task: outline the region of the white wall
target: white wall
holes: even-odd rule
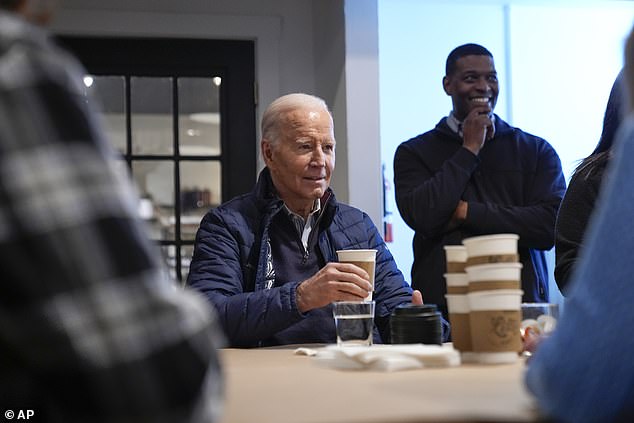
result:
[[[380,229],[382,225],[382,188],[380,139],[379,134],[379,76],[378,53],[378,13],[376,0],[345,0],[346,55],[345,71],[346,79],[347,118],[348,130],[347,137],[348,159],[349,203],[365,211]]]
[[[327,103],[333,112],[335,127],[335,137],[337,141],[336,152],[336,164],[331,183],[339,200],[346,201],[349,197],[347,158],[348,154],[347,141],[347,103],[345,65],[346,60],[345,41],[346,34],[345,27],[345,14],[341,2],[337,0],[320,0],[313,3],[313,28],[315,28],[314,44],[315,82],[316,91]]]
[[[605,1],[572,6],[550,5],[539,7],[518,4],[510,9],[510,19],[511,37],[510,42],[513,98],[512,107],[515,124],[546,138],[559,153],[566,178],[570,176],[579,160],[591,153],[599,139],[604,112],[612,85],[623,64],[623,53],[624,41],[634,21],[634,2],[613,2]]]
[[[501,117],[526,131],[546,138],[558,151],[567,177],[578,160],[591,152],[599,137],[604,110],[611,86],[622,64],[623,40],[634,22],[634,2],[620,1],[590,1],[582,2],[562,1],[540,2],[518,1],[482,1],[478,2],[397,0],[379,0],[381,140],[382,156],[392,179],[392,164],[394,152],[399,143],[431,128],[452,109],[450,99],[445,95],[441,84],[446,56],[452,48],[466,42],[481,43],[493,52],[500,81],[500,96],[496,111]],[[413,260],[411,242],[413,233],[398,216],[391,191],[390,202],[395,212],[394,223],[395,242],[389,246],[403,272],[408,273]],[[558,292],[551,283],[551,292],[557,301]]]

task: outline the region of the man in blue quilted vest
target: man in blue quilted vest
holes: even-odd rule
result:
[[[343,300],[363,300],[372,289],[368,274],[359,267],[337,261],[336,251],[342,249],[377,249],[374,296],[376,302],[374,342],[390,342],[389,317],[395,306],[410,302],[422,304],[421,292],[412,290],[404,278],[376,227],[366,213],[337,201],[329,185],[335,162],[335,142],[332,116],[323,100],[310,95],[295,93],[278,98],[265,110],[262,121],[261,153],[266,164],[252,192],[233,199],[208,212],[202,221],[196,237],[195,249],[187,282],[192,287],[202,292],[216,308],[231,346],[248,347],[308,343],[333,343],[336,339],[331,303]]]

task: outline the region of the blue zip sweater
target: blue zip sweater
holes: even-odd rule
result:
[[[477,156],[462,146],[462,139],[448,127],[444,117],[434,129],[401,144],[395,153],[394,170],[396,200],[400,213],[405,221],[415,232],[413,244],[414,260],[412,271],[412,287],[423,291],[425,301],[441,305],[446,314],[446,285],[443,275],[446,270],[443,246],[460,244],[464,238],[479,235],[501,233],[515,233],[519,235],[519,252],[522,265],[522,287],[525,301],[548,301],[548,275],[544,251],[553,247],[556,213],[565,191],[565,183],[558,155],[547,141],[514,128],[495,115],[495,137],[486,142]],[[458,228],[448,230],[447,226],[461,198],[469,203],[466,220]]]
[[[296,287],[303,280],[289,281],[280,286],[272,282],[270,268],[274,266],[268,241],[272,219],[283,208],[283,202],[275,195],[268,169],[264,168],[252,192],[235,198],[208,212],[203,219],[197,234],[187,284],[205,295],[216,308],[221,322],[231,345],[243,347],[310,342],[335,342],[335,331],[330,306],[303,314],[298,311],[295,296]],[[376,302],[375,319],[375,342],[389,341],[389,315],[397,305],[410,302],[412,292],[374,224],[364,212],[336,201],[334,194],[329,188],[319,229],[317,244],[322,266],[331,261],[337,261],[336,250],[354,248],[377,249],[374,298]]]

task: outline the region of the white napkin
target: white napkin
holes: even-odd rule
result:
[[[336,345],[329,345],[325,347],[316,349],[306,348],[299,348],[295,350],[295,354],[313,356],[319,364],[339,369],[354,370],[394,371],[427,367],[446,367],[460,365],[460,354],[451,344],[443,345],[432,345],[414,344],[392,345],[383,345],[340,347]]]

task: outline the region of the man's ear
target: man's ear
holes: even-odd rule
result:
[[[262,139],[261,144],[261,148],[262,156],[267,166],[272,159],[272,150],[270,141],[266,140],[267,139]]]
[[[447,95],[450,96],[452,95],[451,82],[449,77],[448,76],[444,76],[442,81],[443,87],[444,90]]]

